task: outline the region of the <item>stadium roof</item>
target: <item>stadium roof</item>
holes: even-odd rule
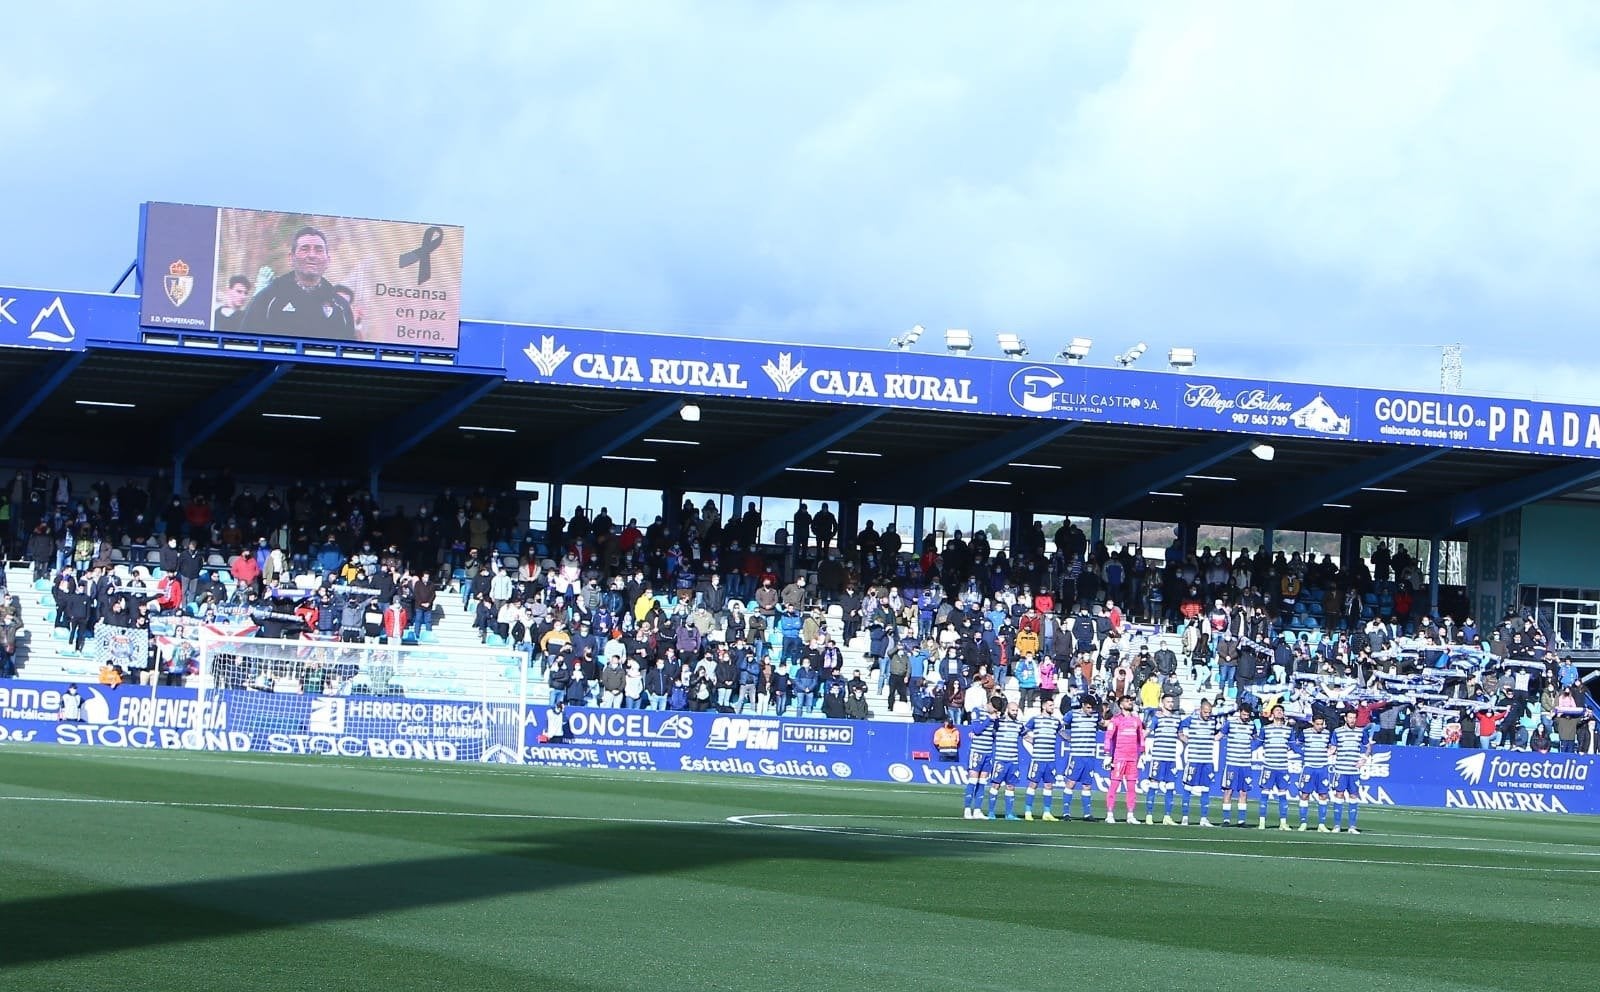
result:
[[[697,423],[678,416],[686,396],[505,379],[455,370],[278,360],[213,351],[88,349],[74,354],[0,347],[0,386],[13,401],[5,450],[14,458],[108,470],[157,469],[182,451],[189,474],[231,465],[237,473],[365,478],[368,466],[380,462],[385,483],[510,486],[516,479],[943,506],[1005,509],[1231,525],[1426,536],[1456,534],[1467,524],[1534,499],[1582,488],[1600,468],[1596,460],[1524,453],[1442,449],[1309,437],[1271,437],[1272,461],[1251,453],[1262,439],[1248,434],[1063,420],[1033,421],[973,413],[717,396],[690,396],[702,413]],[[33,395],[38,404],[27,410],[16,399]]]

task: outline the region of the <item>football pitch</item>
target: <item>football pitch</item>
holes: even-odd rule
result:
[[[1078,823],[963,821],[956,789],[401,762],[26,747],[0,747],[0,987],[18,989],[634,990],[833,990],[1232,987],[1343,989],[1521,989],[1590,971],[1600,917],[1600,820],[1366,808],[1360,836]]]

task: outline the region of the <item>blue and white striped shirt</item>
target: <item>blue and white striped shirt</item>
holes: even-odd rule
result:
[[[1326,730],[1307,729],[1301,734],[1303,766],[1308,769],[1326,769],[1330,767],[1330,759],[1329,750],[1331,734]]]
[[[1063,734],[1064,722],[1059,714],[1045,714],[1041,713],[1028,721],[1025,729],[1029,736],[1031,751],[1034,761],[1051,762],[1058,757]]]
[[[1294,729],[1287,724],[1269,723],[1263,730],[1261,734],[1263,753],[1263,767],[1269,771],[1289,771]]]
[[[1074,758],[1097,760],[1101,753],[1100,726],[1101,721],[1099,713],[1086,713],[1079,710],[1063,716],[1069,730],[1069,753]]]
[[[994,756],[997,763],[1016,763],[1019,759],[1019,751],[1024,725],[1019,719],[1007,715],[999,718],[995,723],[996,731]]]
[[[1149,752],[1151,760],[1158,762],[1176,763],[1179,759],[1180,742],[1179,733],[1185,721],[1180,713],[1174,712],[1158,711],[1150,720],[1149,729]]]
[[[1242,722],[1236,719],[1227,719],[1222,728],[1222,737],[1224,765],[1234,767],[1251,767],[1253,752],[1260,742],[1256,735],[1253,722]]]
[[[1368,745],[1369,728],[1341,726],[1334,731],[1335,752],[1333,761],[1335,774],[1358,774],[1361,759],[1366,753]]]
[[[978,754],[991,754],[995,751],[998,727],[995,721],[984,719],[973,726],[969,732],[970,750]]]
[[[1186,746],[1186,758],[1189,765],[1204,764],[1215,765],[1217,760],[1216,736],[1220,728],[1220,718],[1215,715],[1204,717],[1194,714],[1182,721],[1180,727]]]

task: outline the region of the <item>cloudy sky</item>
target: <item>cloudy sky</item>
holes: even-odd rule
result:
[[[990,351],[995,331],[1018,332],[1043,357],[1075,336],[1093,337],[1098,361],[1142,339],[1155,359],[1175,344],[1198,348],[1202,370],[1334,383],[1436,387],[1442,344],[1463,344],[1468,391],[1595,400],[1591,329],[1600,317],[1600,132],[1600,6],[1581,3],[1153,3],[1148,5],[892,3],[355,3],[285,10],[172,0],[158,5],[34,3],[9,12],[0,76],[0,188],[6,189],[0,284],[106,290],[134,254],[138,202],[164,200],[459,223],[469,231],[464,311],[474,317],[887,347],[888,337],[921,322],[934,349],[945,327],[968,327]]]

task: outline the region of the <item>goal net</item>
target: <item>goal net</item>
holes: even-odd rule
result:
[[[200,640],[198,677],[188,680],[199,691],[198,703],[207,725],[229,733],[235,749],[280,753],[522,763],[524,753],[524,724],[528,710],[527,656],[513,649],[383,645],[376,643],[210,636]]]

